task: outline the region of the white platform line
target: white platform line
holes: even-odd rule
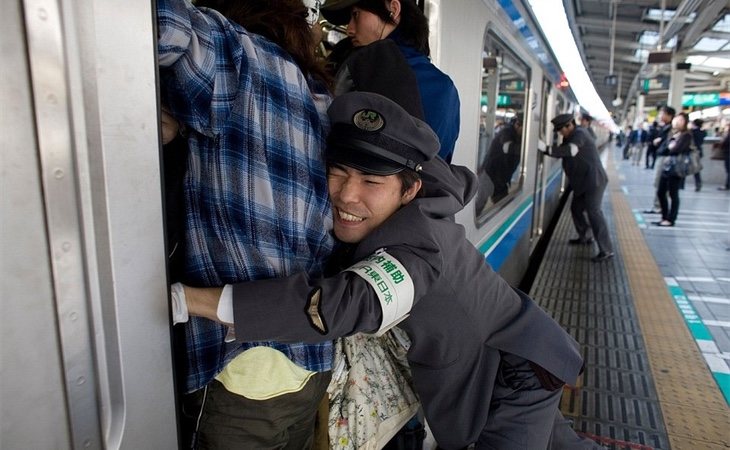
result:
[[[721,358],[719,354],[703,353],[703,356],[711,372],[715,373],[730,374],[730,368],[725,360]]]
[[[723,321],[707,320],[703,320],[703,323],[707,326],[715,326],[725,328],[730,328],[730,321]]]
[[[674,225],[676,226],[670,227],[652,226],[649,228],[653,230],[672,231],[682,231],[704,233],[709,233],[726,234],[729,232],[725,229],[716,229],[698,228],[694,228],[686,226]]]
[[[693,295],[687,295],[688,299],[698,302],[714,303],[730,305],[730,299],[727,298],[709,297]]]
[[[689,277],[677,276],[672,278],[675,278],[673,279],[679,281],[700,282],[715,282],[716,280],[715,278],[711,277]],[[666,280],[668,278],[665,278],[665,282]]]

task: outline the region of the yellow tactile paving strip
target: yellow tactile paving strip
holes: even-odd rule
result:
[[[610,183],[609,187],[614,214],[614,220],[620,248],[647,352],[670,443],[673,450],[723,449],[730,448],[730,409],[725,401],[668,290],[663,277],[638,227],[628,202],[617,183]],[[612,161],[608,162],[612,180],[617,178]]]

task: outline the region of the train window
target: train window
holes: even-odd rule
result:
[[[477,172],[480,186],[475,203],[476,222],[481,225],[492,215],[513,199],[521,189],[524,181],[524,152],[523,125],[525,117],[525,108],[530,79],[528,66],[521,60],[501,41],[489,30],[485,35],[482,57],[482,85],[480,102],[478,160]]]

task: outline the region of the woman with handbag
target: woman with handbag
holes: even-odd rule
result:
[[[684,176],[677,173],[675,169],[679,156],[691,152],[692,134],[688,129],[689,119],[687,113],[679,113],[672,119],[672,129],[670,139],[657,152],[658,156],[665,156],[663,170],[658,184],[657,193],[661,209],[662,221],[652,222],[656,226],[667,227],[674,226],[679,211],[679,190]],[[672,204],[668,205],[667,192]]]

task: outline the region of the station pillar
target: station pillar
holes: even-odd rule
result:
[[[679,56],[675,53],[672,59],[669,92],[667,104],[672,107],[678,112],[682,112],[682,97],[684,93],[685,85],[686,69],[682,68],[678,70],[678,63],[684,62],[684,55]]]

